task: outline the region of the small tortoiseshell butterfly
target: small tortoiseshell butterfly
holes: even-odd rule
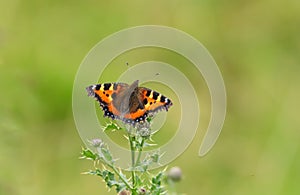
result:
[[[138,80],[129,85],[125,83],[108,83],[92,85],[86,88],[89,96],[95,97],[104,111],[104,115],[113,119],[118,119],[128,123],[134,124],[138,122],[143,122],[147,118],[149,113],[156,112],[163,109],[167,111],[172,104],[171,100],[159,93],[150,89],[143,87],[138,87]]]

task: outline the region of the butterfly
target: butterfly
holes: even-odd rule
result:
[[[157,111],[164,110],[168,111],[169,107],[172,106],[172,101],[168,98],[161,94],[153,90],[143,87],[138,87],[138,80],[129,85],[125,83],[105,83],[92,85],[86,88],[88,95],[94,97],[100,104],[100,106],[104,112],[104,116],[109,117],[113,119],[118,119],[131,124],[139,123],[144,122],[150,113],[156,113]]]

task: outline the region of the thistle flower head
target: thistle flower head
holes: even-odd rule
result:
[[[94,139],[90,141],[91,146],[96,147],[94,148],[102,147],[104,143],[103,142],[101,139]]]

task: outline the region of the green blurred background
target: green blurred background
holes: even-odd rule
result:
[[[162,1],[98,1],[94,0],[80,1],[43,1],[33,0],[23,1],[17,0],[7,1],[1,0],[0,5],[0,84],[1,88],[0,107],[0,194],[24,195],[43,194],[115,194],[114,190],[107,193],[104,184],[96,177],[80,175],[80,173],[92,167],[92,163],[78,160],[79,152],[83,144],[76,130],[72,114],[72,88],[77,69],[88,51],[99,41],[105,37],[124,28],[148,24],[167,25],[187,32],[202,42],[214,57],[224,77],[228,98],[228,108],[223,130],[214,148],[203,158],[198,157],[198,151],[209,117],[209,95],[203,80],[191,72],[191,80],[195,82],[200,79],[204,89],[197,92],[204,109],[203,119],[196,137],[186,152],[173,162],[170,166],[176,165],[181,167],[184,173],[184,180],[176,186],[179,192],[195,195],[200,194],[300,194],[300,159],[299,134],[300,64],[300,2],[296,0],[278,1],[270,0],[238,1],[210,0]],[[163,59],[170,62],[175,61],[176,57],[172,58],[166,54]],[[164,139],[168,139],[165,134],[161,134]],[[119,63],[125,63],[126,58]]]

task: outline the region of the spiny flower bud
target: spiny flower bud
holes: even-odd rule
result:
[[[182,177],[182,172],[180,168],[178,167],[173,167],[169,170],[168,174],[168,178],[173,181],[176,182],[180,181]]]
[[[145,123],[140,123],[136,126],[137,132],[141,137],[145,137],[146,138],[150,136],[151,135],[151,131],[150,124],[149,122],[143,122]]]
[[[141,129],[140,128],[138,132],[141,137],[149,137],[151,134],[151,130],[149,128],[143,127]]]
[[[94,139],[90,141],[90,143],[93,147],[97,148],[102,146],[103,144],[102,140],[100,139]]]

